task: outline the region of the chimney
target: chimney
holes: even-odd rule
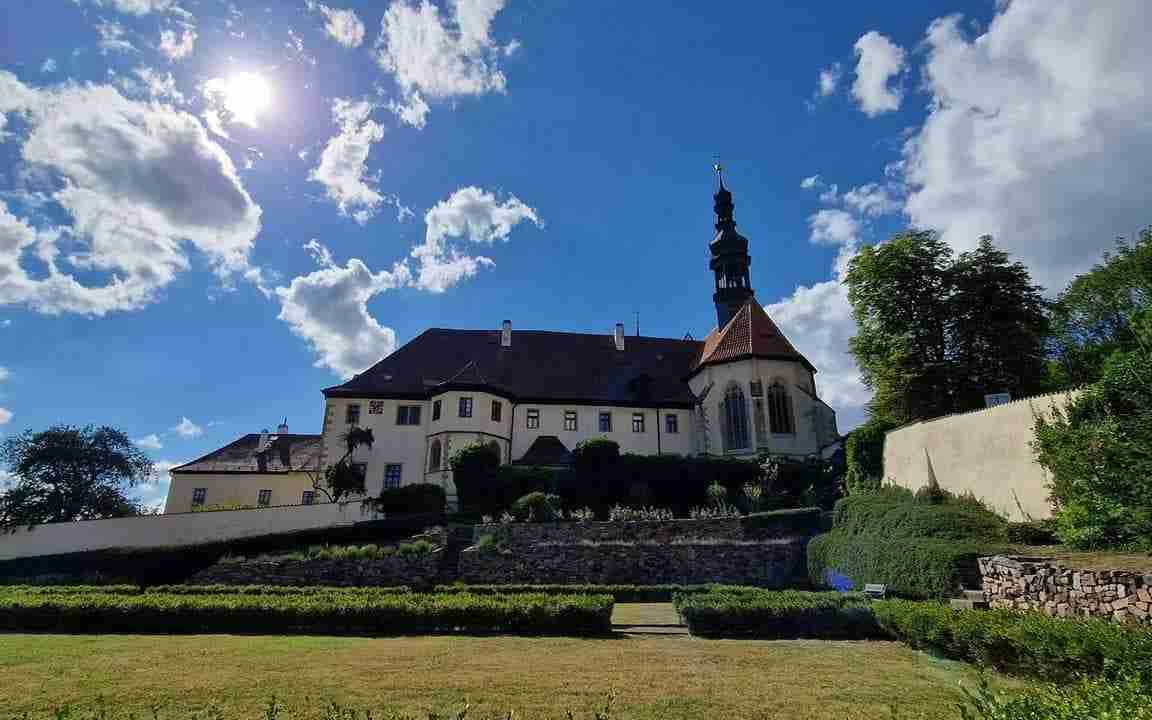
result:
[[[263,428],[261,432],[257,449],[258,453],[262,452],[268,447],[269,437],[269,432],[267,428]]]
[[[624,340],[624,323],[617,323],[615,327],[614,336],[616,351],[622,351],[625,349]]]
[[[510,320],[504,320],[502,324],[501,335],[501,347],[511,347],[511,334],[512,332]]]
[[[286,417],[285,417],[284,421],[277,427],[277,434],[287,434],[289,430]]]

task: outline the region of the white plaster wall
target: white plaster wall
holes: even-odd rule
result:
[[[690,411],[679,409],[663,409],[571,404],[539,404],[525,403],[516,406],[512,439],[512,460],[519,459],[539,436],[556,436],[570,451],[582,440],[600,437],[606,437],[618,443],[622,453],[652,454],[693,454],[693,444],[691,432]],[[612,416],[612,431],[604,434],[599,429],[599,416],[601,412],[610,412]],[[575,411],[577,415],[577,431],[564,430],[564,415],[565,411]],[[670,434],[665,431],[665,416],[675,414],[678,418],[679,433]],[[645,432],[637,433],[632,430],[633,413],[643,413],[645,417]],[[539,409],[540,423],[538,429],[527,428],[528,409]]]
[[[913,424],[889,432],[886,437],[884,451],[884,470],[887,481],[914,491],[928,484],[928,458],[940,487],[955,493],[970,492],[987,502],[991,508],[1016,520],[1051,517],[1047,473],[1036,461],[1030,444],[1034,438],[1035,416],[1050,417],[1053,407],[1062,407],[1075,393],[1055,393],[1016,401],[1000,406]]]
[[[359,502],[338,504],[325,504],[226,511],[214,511],[47,524],[35,526],[32,530],[21,528],[6,534],[0,534],[0,560],[115,548],[149,548],[177,546],[236,539],[270,534],[349,525],[382,517],[378,514],[362,509]]]
[[[817,453],[821,447],[834,439],[829,408],[799,388],[815,393],[812,375],[801,363],[754,358],[717,365],[709,366],[691,379],[690,387],[697,396],[712,382],[712,387],[705,400],[708,431],[708,453],[715,455],[724,454],[720,407],[729,382],[737,382],[743,391],[747,405],[750,439],[756,444],[755,414],[750,387],[752,381],[759,379],[763,384],[765,392],[776,378],[790,393],[793,407],[795,434],[772,434],[769,429],[767,437],[768,445],[748,453],[728,453],[735,455],[755,454],[762,451],[780,455],[805,456]],[[765,396],[765,422],[768,423],[768,410]]]
[[[206,488],[205,506],[244,505],[257,506],[260,489],[272,490],[270,505],[283,505],[300,504],[303,491],[312,489],[312,481],[304,472],[274,473],[172,473],[164,513],[190,512],[192,508],[192,497],[194,488]]]

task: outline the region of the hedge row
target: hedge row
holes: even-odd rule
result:
[[[859,593],[848,593],[734,589],[730,591],[720,590],[715,592],[677,595],[674,603],[692,634],[709,637],[778,639],[787,638],[861,639],[881,637],[882,633],[871,612],[867,598]]]
[[[0,594],[0,631],[97,632],[335,634],[378,635],[437,633],[497,633],[579,635],[603,634],[610,632],[613,601],[610,595],[574,595],[520,594],[513,595],[349,593],[333,593],[308,595],[233,594],[187,595],[148,593],[136,595],[94,594],[82,595]]]
[[[983,555],[996,554],[1000,549],[982,543],[913,538],[887,538],[874,535],[850,535],[834,531],[814,538],[808,543],[807,554],[809,578],[816,587],[829,586],[841,589],[861,589],[865,583],[884,583],[891,595],[915,599],[941,599],[954,597],[963,586],[965,572],[976,572],[976,559]]]
[[[886,489],[849,496],[838,501],[834,509],[833,525],[836,532],[854,535],[877,534],[887,538],[928,538],[969,541],[1003,542],[1007,540],[1007,522],[975,501],[953,498],[941,503],[915,501],[911,495],[898,489]]]
[[[1018,612],[1006,610],[956,611],[943,604],[888,600],[871,603],[876,619],[885,631],[910,645],[955,659],[988,665],[1000,671],[1032,676],[1055,681],[1065,681],[1077,676],[1137,677],[1152,683],[1152,628],[1123,625],[1100,619],[1060,619],[1033,612]]]
[[[96,595],[100,594],[119,595],[157,594],[180,595],[312,595],[338,594],[365,595],[411,593],[409,586],[382,586],[360,587],[328,586],[235,585],[163,585],[147,587],[132,585],[21,585],[0,586],[0,595]]]
[[[434,591],[440,593],[467,593],[479,595],[533,593],[556,594],[604,594],[613,596],[616,602],[671,602],[676,594],[691,594],[711,592],[738,587],[707,584],[701,585],[682,585],[676,584],[646,585],[544,584],[538,585],[522,584],[510,585],[440,585],[435,587]]]

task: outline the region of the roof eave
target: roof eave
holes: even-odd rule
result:
[[[707,360],[700,363],[685,377],[685,381],[690,380],[706,367],[711,366],[717,366],[754,358],[772,360],[780,360],[800,363],[812,373],[818,372],[815,368],[804,356],[778,353],[744,353],[739,355],[716,360]]]

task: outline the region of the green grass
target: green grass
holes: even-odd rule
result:
[[[686,637],[627,639],[420,637],[380,639],[302,636],[89,636],[0,634],[0,717],[12,717],[29,710],[37,718],[62,705],[91,708],[100,695],[112,706],[150,718],[153,705],[162,705],[161,718],[218,707],[227,718],[255,717],[270,697],[313,714],[329,699],[346,706],[413,712],[458,709],[466,699],[473,704],[469,717],[485,717],[515,709],[517,718],[562,717],[566,709],[586,718],[611,689],[618,692],[613,720],[672,720],[692,718],[891,719],[890,704],[899,709],[901,718],[956,718],[953,703],[961,700],[960,683],[975,687],[975,672],[967,665],[931,659],[893,642],[861,642],[704,640]]]

